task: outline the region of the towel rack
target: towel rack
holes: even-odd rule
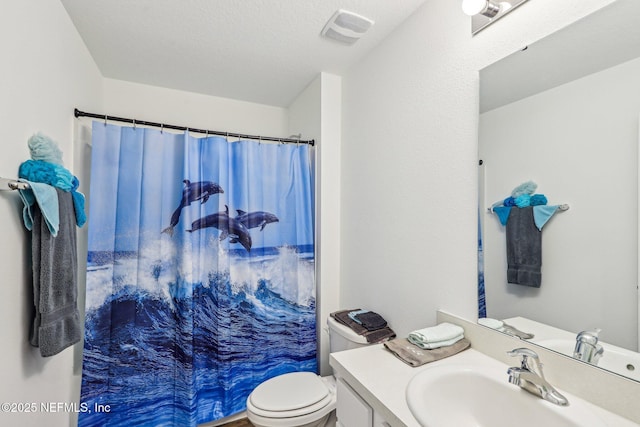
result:
[[[23,190],[31,188],[28,183],[23,182],[12,179],[4,178],[0,177],[0,191],[17,190]]]
[[[561,211],[566,211],[570,209],[570,205],[568,204],[562,204],[558,206],[558,210]],[[493,213],[493,207],[494,206],[487,208],[487,212],[489,213]]]

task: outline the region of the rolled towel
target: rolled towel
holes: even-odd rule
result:
[[[522,208],[527,207],[531,205],[531,196],[528,194],[524,194],[515,198],[515,203],[517,207]]]
[[[511,207],[516,206],[515,198],[511,197],[507,197],[503,202],[503,205],[507,207]]]

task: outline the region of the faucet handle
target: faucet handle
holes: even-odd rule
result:
[[[591,330],[582,331],[576,335],[576,342],[584,342],[590,344],[594,346],[598,343],[599,339],[599,334],[601,331],[600,327],[595,329]]]
[[[507,352],[508,355],[514,357],[521,357],[521,368],[526,369],[532,372],[536,372],[538,374],[542,377],[542,364],[539,360],[539,357],[536,352],[530,349],[526,348],[517,348]]]
[[[537,353],[530,349],[526,348],[517,348],[507,352],[508,356],[516,357],[521,356],[523,360],[529,357],[533,359],[539,359]]]

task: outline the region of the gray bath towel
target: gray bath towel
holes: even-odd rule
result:
[[[452,345],[430,350],[421,348],[411,343],[405,338],[398,338],[384,343],[384,346],[398,358],[411,366],[416,367],[454,355],[470,347],[470,343],[465,337]]]
[[[510,211],[506,227],[507,263],[508,264],[507,277],[508,283],[517,284],[533,287],[540,287],[541,283],[542,247],[542,232],[536,227],[533,214],[533,207],[517,208],[513,207]]]
[[[60,225],[57,236],[53,237],[39,209],[33,209],[32,250],[33,276],[33,287],[35,314],[31,332],[30,341],[33,346],[39,347],[42,356],[51,356],[80,341],[81,335],[80,321],[77,306],[77,259],[75,211],[71,193],[56,188],[58,196]]]

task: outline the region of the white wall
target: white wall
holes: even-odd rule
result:
[[[35,0],[26,2],[3,2],[3,9],[0,19],[0,42],[3,60],[0,82],[0,124],[0,139],[3,149],[0,159],[0,177],[17,178],[19,164],[30,158],[26,140],[34,133],[40,131],[57,141],[64,154],[65,166],[73,171],[73,108],[101,109],[102,77],[60,2],[44,0]],[[0,266],[3,282],[0,288],[0,307],[3,323],[0,333],[3,350],[0,359],[0,402],[44,403],[49,402],[71,403],[79,401],[79,365],[74,364],[74,351],[81,351],[79,344],[49,358],[41,358],[38,349],[29,345],[28,338],[33,302],[31,292],[30,236],[21,223],[21,203],[16,192],[0,192],[0,219],[3,243],[0,247]],[[0,413],[0,425],[31,426],[61,426],[74,425],[75,415],[67,412],[45,413],[38,408],[36,413]]]
[[[484,239],[485,281],[489,317],[504,318],[520,315],[574,332],[599,327],[604,341],[637,351],[637,309],[638,121],[640,110],[640,58],[482,114],[480,130],[480,157],[484,160],[486,201],[490,204],[507,197],[516,185],[531,179],[538,184],[538,192],[546,195],[550,204],[570,203],[570,210],[554,216],[542,230],[542,284],[539,289],[506,284],[506,267],[505,230],[494,215],[484,214]]]
[[[226,132],[283,137],[288,137],[288,110],[283,108],[176,90],[104,78],[104,113],[111,115],[137,119]]]
[[[530,1],[473,38],[470,34],[470,19],[461,12],[460,1],[429,0],[376,50],[348,72],[343,81],[343,114],[341,227],[341,305],[367,307],[383,315],[399,335],[435,323],[435,310],[441,308],[470,319],[477,317],[477,185],[478,71],[485,66],[611,2],[612,0]]]
[[[329,339],[326,322],[330,313],[339,309],[340,251],[340,189],[341,101],[341,77],[327,73],[321,73],[298,97],[289,107],[289,126],[293,134],[302,133],[303,139],[316,139],[314,154],[316,203],[316,265],[317,311],[320,373],[327,376],[331,371],[328,363]]]

